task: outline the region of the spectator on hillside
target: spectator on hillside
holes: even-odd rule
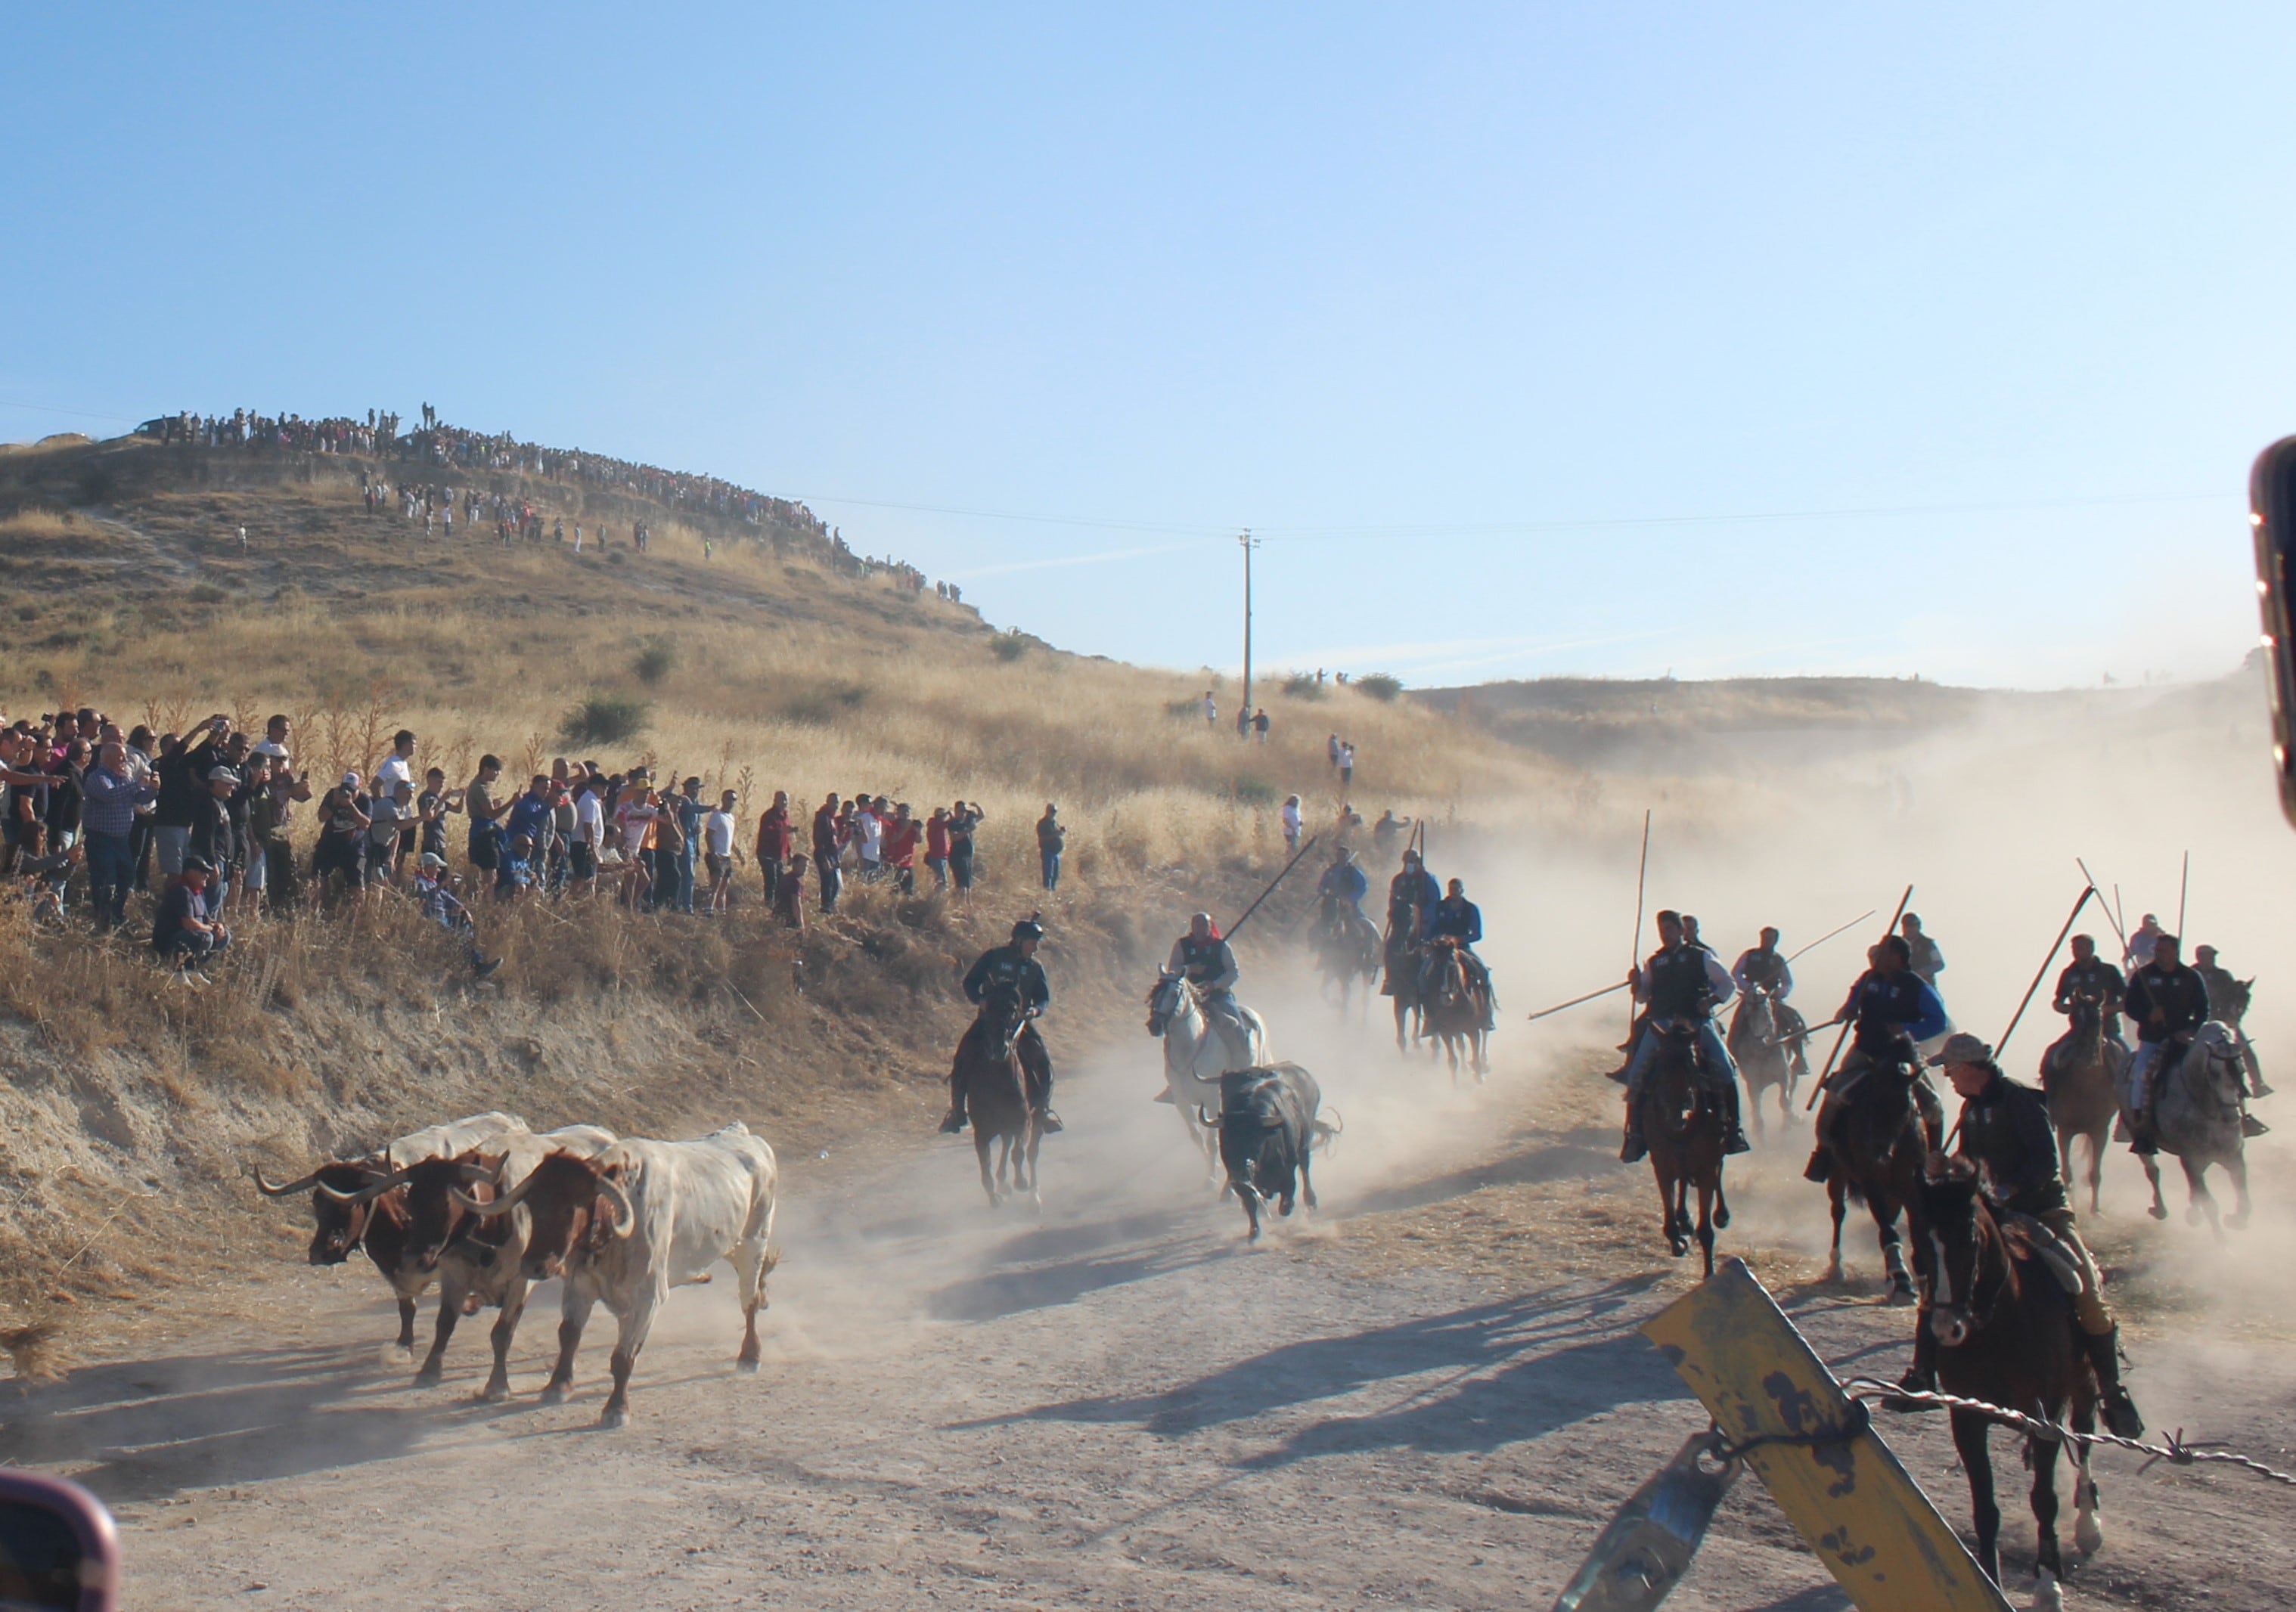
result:
[[[329,896],[333,878],[339,874],[355,894],[365,888],[366,863],[364,852],[371,801],[361,790],[358,773],[345,773],[337,787],[329,790],[319,804],[320,833],[315,847],[311,871],[315,903]]]
[[[1356,749],[1351,741],[1342,741],[1340,747],[1339,764],[1340,780],[1342,789],[1350,788],[1356,760]]]
[[[92,748],[86,738],[75,736],[67,741],[50,767],[45,818],[48,854],[70,856],[80,844],[84,802],[84,778],[92,759]],[[75,857],[61,866],[52,883],[60,912]]]
[[[1218,710],[1213,691],[1206,690],[1201,699],[1201,711],[1209,731],[1216,732],[1218,722]]]
[[[1251,719],[1251,725],[1256,741],[1263,746],[1267,742],[1271,724],[1268,716],[1263,707],[1255,711]]]
[[[865,794],[858,798],[853,815],[853,830],[851,840],[857,853],[859,876],[865,880],[873,880],[882,868],[882,819],[877,800]]]
[[[1341,741],[1338,734],[1334,732],[1327,736],[1327,757],[1329,764],[1333,772],[1337,772],[1340,765],[1341,748]]]
[[[201,814],[201,805],[209,793],[204,781],[219,761],[217,751],[229,725],[228,717],[217,713],[172,749],[164,738],[158,768],[161,783],[155,808],[155,831],[160,871],[169,876],[180,872],[189,846],[193,825]]]
[[[477,774],[463,791],[463,809],[469,820],[468,855],[472,866],[482,873],[492,874],[498,867],[504,831],[502,819],[510,803],[496,799],[495,787],[504,768],[500,758],[489,753],[481,757]]]
[[[604,783],[593,765],[585,767],[575,794],[576,831],[569,849],[570,869],[572,887],[586,894],[594,892],[600,861],[606,844],[603,804]]]
[[[394,776],[387,781],[379,775],[375,781],[367,811],[369,824],[366,836],[366,883],[370,886],[394,884],[403,827],[416,827],[409,782],[402,776]]]
[[[1390,809],[1383,809],[1379,819],[1374,823],[1372,831],[1374,852],[1382,860],[1391,853],[1397,837],[1408,828],[1411,819],[1398,817]]]
[[[773,907],[774,914],[784,928],[802,933],[807,927],[804,900],[804,877],[808,859],[802,854],[793,854],[777,887]]]
[[[812,835],[813,855],[820,888],[820,909],[824,915],[834,913],[841,885],[839,860],[844,843],[839,820],[840,797],[832,791],[814,814]]]
[[[714,918],[730,911],[733,874],[736,852],[734,839],[736,826],[735,809],[739,798],[735,790],[723,790],[718,806],[708,814],[702,824],[705,864],[710,881],[706,912]]]
[[[763,884],[764,896],[769,911],[774,907],[780,881],[794,848],[794,831],[787,790],[777,790],[767,811],[761,816],[756,847],[756,854]]]
[[[234,830],[234,859],[242,905],[251,914],[267,904],[268,861],[255,832],[258,801],[267,804],[271,794],[269,757],[250,753],[241,757],[236,768],[242,781],[228,802]],[[235,735],[234,749],[244,750],[244,734]]]
[[[426,769],[421,793],[414,799],[414,812],[418,831],[418,853],[426,852],[439,855],[443,865],[447,852],[447,832],[446,816],[462,811],[463,790],[447,789],[444,769],[435,765]]]
[[[1300,797],[1292,793],[1283,802],[1279,814],[1287,851],[1297,851],[1302,831],[1302,816]]]
[[[926,864],[935,878],[937,889],[946,890],[949,886],[948,867],[950,843],[947,808],[936,806],[925,824],[924,835]]]
[[[397,874],[399,864],[416,849],[420,824],[411,808],[421,785],[413,765],[417,739],[411,730],[401,729],[395,734],[391,749],[375,767],[372,782],[373,792],[378,802],[386,798],[407,804],[406,821],[395,830],[401,842],[390,849],[386,877]],[[403,782],[407,788],[404,797],[398,796],[395,787]]]
[[[573,795],[574,773],[566,758],[554,758],[551,774],[549,837],[546,847],[544,888],[554,896],[564,890],[570,876],[572,846],[579,826]]]
[[[206,773],[206,793],[194,801],[193,821],[187,831],[187,855],[200,856],[210,869],[209,881],[204,888],[212,892],[208,907],[219,914],[228,900],[234,871],[236,837],[229,809],[229,798],[241,784],[238,775],[228,767],[217,765]]]
[[[134,889],[140,892],[149,888],[149,871],[153,845],[153,816],[159,784],[152,763],[158,748],[157,737],[148,726],[139,724],[126,737],[126,774],[138,785],[151,784],[151,794],[137,804],[129,834]]]
[[[418,903],[424,914],[451,932],[469,938],[468,959],[477,978],[487,978],[501,966],[501,959],[488,960],[477,943],[475,922],[464,904],[453,893],[447,881],[447,860],[442,854],[426,850],[420,855],[409,894]]]
[[[893,817],[883,825],[882,854],[885,864],[894,871],[898,888],[903,895],[914,895],[915,887],[914,864],[922,825],[914,818],[908,803],[903,802],[896,806]]]
[[[296,781],[290,771],[266,755],[250,758],[264,768],[262,787],[248,799],[250,882],[258,861],[263,870],[262,886],[265,909],[274,914],[291,913],[299,897],[291,844],[291,814]]]
[[[683,839],[676,867],[677,912],[687,914],[693,913],[697,857],[701,854],[703,823],[710,810],[701,796],[702,780],[697,776],[688,776],[683,782],[679,795],[674,803]]]
[[[228,946],[231,936],[222,923],[210,918],[205,894],[213,870],[203,858],[188,855],[182,871],[169,880],[156,912],[152,946],[160,958],[188,972],[196,963]]]
[[[499,902],[512,901],[527,894],[535,883],[536,842],[532,833],[515,832],[509,835],[496,874],[495,897]]]
[[[135,810],[156,796],[157,782],[133,778],[123,743],[105,742],[84,780],[83,825],[95,927],[102,933],[124,923],[126,904],[134,875],[132,833]]]
[[[633,774],[638,781],[627,788],[615,805],[615,823],[625,863],[619,902],[633,911],[648,902],[653,884],[652,855],[660,811],[653,790],[644,783],[641,774]]]
[[[649,903],[650,909],[658,912],[674,908],[678,893],[680,872],[686,845],[678,793],[670,790],[657,797],[652,858],[653,886]]]
[[[973,887],[976,878],[976,855],[975,834],[987,814],[979,805],[958,798],[950,808],[948,822],[949,845],[949,868],[956,890],[968,893]]]
[[[1066,840],[1066,830],[1057,820],[1055,805],[1048,801],[1044,814],[1036,824],[1036,835],[1040,855],[1040,867],[1043,888],[1047,891],[1057,891],[1062,867],[1062,858]]]

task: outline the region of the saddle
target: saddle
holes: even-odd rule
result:
[[[2070,1247],[2043,1223],[2031,1215],[2005,1211],[1998,1221],[2006,1238],[2046,1269],[2069,1298],[2079,1298],[2086,1289],[2080,1261]]]

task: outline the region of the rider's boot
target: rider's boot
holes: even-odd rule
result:
[[[2159,1139],[2155,1110],[2149,1098],[2146,1103],[2136,1110],[2130,1121],[2130,1152],[2141,1157],[2152,1157],[2159,1152]]]
[[[950,1109],[938,1128],[941,1134],[956,1134],[963,1132],[968,1122],[964,1092],[952,1083],[952,1099]]]
[[[1932,1393],[1937,1389],[1936,1362],[1937,1341],[1931,1322],[1931,1312],[1924,1306],[1917,1314],[1913,1362],[1899,1380],[1898,1387],[1908,1392]],[[1913,1413],[1938,1408],[1909,1400],[1891,1398],[1883,1400],[1884,1408],[1898,1413]]]
[[[1805,1179],[1815,1184],[1825,1185],[1832,1176],[1833,1162],[1829,1139],[1830,1104],[1821,1107],[1815,1127],[1815,1143],[1812,1154],[1804,1172]]]
[[[2248,1111],[2245,1102],[2242,1106],[2242,1126],[2243,1138],[2252,1139],[2269,1133],[2269,1127]]]
[[[1743,1154],[1752,1150],[1742,1127],[1741,1109],[1741,1095],[1736,1082],[1733,1081],[1724,1089],[1726,1133],[1724,1150],[1725,1155]]]
[[[2096,1377],[2100,1392],[2099,1409],[2107,1429],[2120,1438],[2140,1438],[2145,1430],[2144,1420],[2120,1381],[2117,1329],[2100,1334],[2080,1333],[2084,1350]]]
[[[1176,1101],[1168,1084],[1158,1092],[1152,1101],[1156,1102],[1169,1105],[1174,1105]]]
[[[1643,1132],[1639,1104],[1630,1101],[1628,1109],[1620,1156],[1621,1162],[1630,1164],[1642,1160],[1647,1155],[1647,1146]]]
[[[1042,1133],[1056,1133],[1064,1130],[1064,1125],[1055,1112],[1047,1105],[1034,1109],[1034,1115],[1037,1129]]]

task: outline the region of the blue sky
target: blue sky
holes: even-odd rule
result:
[[[2264,7],[1434,6],[1130,8],[436,7],[20,10],[0,62],[0,438],[113,428],[165,409],[442,410],[454,421],[718,473],[815,503],[855,544],[960,579],[987,615],[1075,649],[1185,668],[1238,659],[1237,528],[1255,528],[1262,663],[1390,670],[1419,683],[1567,673],[1707,675],[1846,670],[2027,685],[2225,670],[2254,638],[2241,500],[2248,459],[2296,423],[2294,10]]]

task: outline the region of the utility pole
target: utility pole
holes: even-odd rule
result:
[[[1252,626],[1251,553],[1259,544],[1246,529],[1238,536],[1243,557],[1243,648],[1242,702],[1239,713],[1239,737],[1248,732],[1251,709]]]

